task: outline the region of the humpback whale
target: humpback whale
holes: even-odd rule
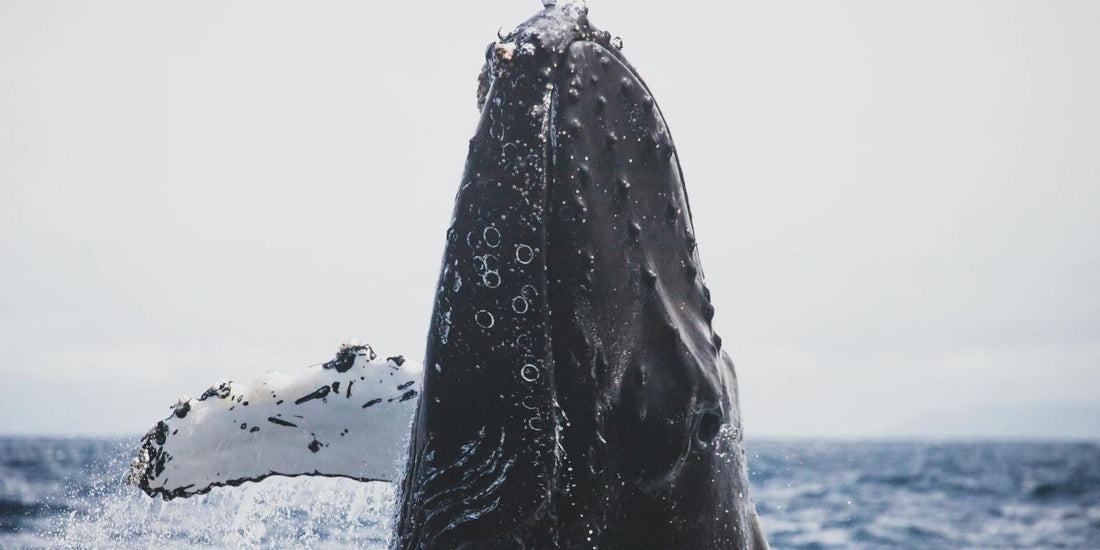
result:
[[[423,389],[413,426],[393,548],[655,548],[718,549],[766,547],[749,494],[733,366],[711,326],[714,311],[700,264],[688,202],[674,144],[652,93],[621,53],[621,42],[590,24],[584,4],[567,3],[547,7],[489,48],[480,91],[481,118],[470,149],[447,241],[426,352]]]
[[[734,368],[711,324],[714,310],[704,278],[677,152],[661,111],[645,83],[623,55],[621,41],[590,24],[584,2],[546,3],[545,8],[488,47],[477,93],[480,118],[469,152],[446,241],[423,363],[377,360],[368,346],[344,346],[334,360],[297,375],[273,375],[247,385],[223,383],[181,404],[145,436],[128,480],[150,494],[173,499],[272,475],[330,475],[400,482],[392,549],[588,548],[767,549],[749,491]]]

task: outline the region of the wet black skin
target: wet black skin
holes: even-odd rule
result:
[[[584,10],[568,5],[545,9],[489,50],[480,125],[472,140],[449,234],[426,353],[424,390],[413,428],[407,476],[402,485],[393,549],[501,548],[706,549],[766,548],[748,490],[733,367],[711,327],[713,312],[696,249],[688,201],[671,137],[650,92],[606,34],[590,26]]]

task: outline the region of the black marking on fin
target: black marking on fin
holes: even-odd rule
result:
[[[323,369],[334,369],[338,372],[342,373],[348,371],[354,364],[356,357],[361,355],[366,356],[371,362],[377,357],[370,345],[343,346],[337,353],[334,359],[323,364]]]
[[[230,382],[224,382],[216,386],[212,386],[205,391],[198,400],[202,401],[212,397],[216,397],[222,400],[230,396]]]
[[[321,387],[307,395],[300,398],[295,401],[295,404],[299,405],[308,401],[315,399],[324,398],[332,391],[331,387],[326,385]]]

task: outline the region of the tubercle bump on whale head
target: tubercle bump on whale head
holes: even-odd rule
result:
[[[590,41],[615,50],[621,49],[621,42],[609,33],[592,26],[588,19],[588,10],[586,2],[579,0],[556,3],[552,1],[544,0],[545,8],[509,32],[503,34],[500,39],[489,44],[485,52],[486,61],[478,78],[477,105],[479,110],[483,109],[492,82],[504,72],[510,70],[523,71],[537,65],[544,71],[554,71],[559,67],[557,62],[573,42],[580,41]]]

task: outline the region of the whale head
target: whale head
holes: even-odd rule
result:
[[[583,4],[569,3],[547,8],[489,47],[478,93],[481,116],[470,150],[447,238],[425,358],[423,394],[414,422],[394,544],[395,548],[478,547],[609,547],[747,548],[764,546],[748,492],[733,367],[711,325],[714,311],[700,265],[688,201],[673,141],[652,93],[623,56],[620,42],[590,24]]]

